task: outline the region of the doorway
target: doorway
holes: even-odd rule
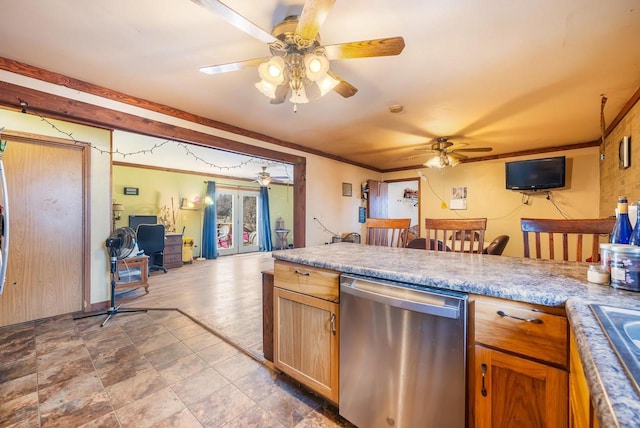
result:
[[[255,191],[236,190],[219,187],[216,193],[216,212],[217,244],[219,255],[226,255],[259,251],[258,230],[259,214],[258,203],[259,193]]]
[[[82,310],[86,265],[85,242],[88,238],[85,226],[85,177],[89,162],[87,146],[62,142],[54,138],[16,134],[9,137],[8,148],[3,157],[7,179],[10,218],[9,243],[6,285],[3,293],[0,297],[0,326],[8,325]]]

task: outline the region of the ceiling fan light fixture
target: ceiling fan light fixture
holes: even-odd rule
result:
[[[266,96],[271,99],[275,99],[276,97],[276,89],[278,86],[271,83],[265,80],[261,80],[261,81],[256,83],[255,86],[260,92]]]
[[[329,70],[329,60],[323,55],[315,53],[308,53],[304,55],[304,59],[305,73],[308,79],[314,82],[324,78]]]
[[[433,156],[425,162],[422,164],[426,167],[431,168],[442,168],[446,166],[442,161],[440,157],[441,156]]]
[[[335,79],[328,74],[326,74],[323,78],[317,81],[316,82],[320,89],[320,96],[324,96],[331,91],[340,83],[339,80]]]
[[[274,85],[279,85],[283,83],[285,78],[285,70],[286,66],[283,58],[279,56],[275,56],[264,62],[259,65],[258,70],[260,77],[265,81],[270,83]]]
[[[301,86],[300,88],[296,90],[292,90],[291,95],[289,99],[289,101],[295,105],[300,104],[305,104],[309,102],[309,98],[307,97],[306,92],[304,86]]]
[[[457,157],[449,155],[447,155],[447,165],[450,166],[454,167],[460,163],[460,161]]]
[[[261,186],[268,186],[271,182],[271,177],[268,175],[262,175],[256,180],[260,185]]]

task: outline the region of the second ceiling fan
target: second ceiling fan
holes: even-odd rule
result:
[[[206,8],[236,27],[259,40],[268,44],[272,57],[255,58],[231,63],[202,67],[200,71],[207,74],[217,74],[252,67],[257,67],[262,80],[254,86],[270,99],[272,104],[281,104],[288,98],[294,105],[295,112],[298,105],[321,97],[332,90],[344,97],[351,97],[357,92],[356,88],[330,70],[329,61],[333,60],[397,55],[401,53],[404,47],[404,39],[400,37],[383,38],[323,46],[320,41],[319,30],[336,0],[306,0],[300,16],[288,16],[268,33],[218,0],[191,0],[197,4]]]
[[[469,158],[460,152],[487,152],[492,151],[492,147],[465,148],[466,143],[458,143],[463,147],[458,148],[452,142],[448,141],[448,137],[438,137],[435,143],[432,143],[430,147],[425,149],[417,149],[432,154],[423,164],[424,166],[429,167],[442,168],[448,166],[455,166],[462,160]]]

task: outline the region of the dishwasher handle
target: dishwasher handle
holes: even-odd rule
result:
[[[461,316],[461,306],[467,297],[457,297],[426,291],[417,290],[402,286],[394,286],[389,284],[360,279],[348,276],[347,281],[342,281],[340,288],[341,292],[387,305],[416,312],[442,317],[454,319],[459,319]]]

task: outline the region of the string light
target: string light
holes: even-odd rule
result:
[[[112,151],[103,149],[90,143],[86,143],[76,140],[72,133],[61,129],[42,115],[34,111],[28,110],[53,128],[57,132],[65,136],[76,145],[87,145],[101,154],[118,155],[123,157],[149,154],[153,154],[155,150],[172,143],[184,150],[186,156],[191,157],[196,161],[204,164],[211,168],[217,169],[221,171],[230,171],[235,169],[239,169],[251,163],[273,165],[279,163],[259,158],[251,157],[242,161],[235,165],[220,165],[210,162],[192,151],[189,144],[169,139],[156,143],[150,148],[127,152],[122,152],[118,149]],[[28,102],[18,98],[22,113],[27,113]],[[0,136],[4,128],[0,127]]]

